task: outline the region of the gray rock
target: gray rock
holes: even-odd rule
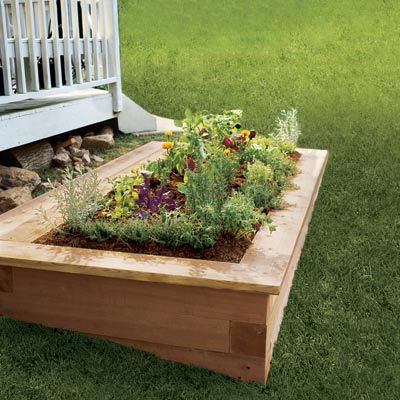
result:
[[[53,158],[53,162],[57,167],[64,168],[71,164],[72,160],[71,159],[70,154],[66,149],[61,147],[57,151],[54,157]]]
[[[75,136],[71,136],[70,139],[73,139],[74,143],[71,144],[68,149],[70,150],[70,148],[77,148],[79,149],[81,147],[83,139],[82,138],[80,135],[73,135]]]
[[[0,187],[7,189],[17,187],[27,186],[32,191],[42,182],[39,176],[36,172],[20,168],[14,167],[10,167],[0,166]]]
[[[29,187],[17,187],[11,188],[0,192],[0,214],[10,210],[31,200],[32,199],[31,191]]]
[[[83,156],[88,150],[83,149],[71,146],[69,149],[70,155],[71,153],[72,158],[77,157],[82,158]]]
[[[82,148],[93,151],[97,151],[111,149],[114,145],[115,144],[114,140],[113,135],[109,134],[103,134],[105,135],[87,136],[83,138]]]
[[[102,165],[104,163],[104,159],[96,155],[91,155],[91,159],[94,164],[98,166],[98,165]]]
[[[96,136],[103,135],[110,135],[114,136],[114,132],[112,128],[110,126],[106,126],[104,127],[103,127],[100,131],[96,133]]]
[[[91,163],[91,159],[89,151],[87,151],[82,157],[82,161],[84,165],[90,165]]]
[[[72,156],[71,157],[72,161],[74,164],[78,163],[82,163],[82,159],[80,157]]]
[[[18,163],[16,165],[24,169],[35,170],[42,168],[49,167],[54,154],[53,148],[49,142],[45,141],[40,141],[26,145],[9,150],[10,153],[16,161]]]

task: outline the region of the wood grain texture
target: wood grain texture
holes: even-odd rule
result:
[[[40,323],[50,327],[62,328],[87,333],[187,347],[225,352],[229,352],[229,320],[220,318],[210,310],[210,316],[187,314],[185,305],[192,306],[196,300],[191,299],[186,289],[167,285],[157,285],[97,277],[26,269],[18,269],[13,272],[14,292],[9,294],[5,293],[2,297],[3,314],[12,318],[29,322]]]
[[[266,353],[266,324],[255,324],[231,321],[230,332],[230,353],[256,357],[265,357]]]
[[[267,335],[266,339],[267,345],[267,351],[272,355],[274,346],[277,340],[283,318],[285,308],[287,304],[293,281],[307,233],[309,224],[311,220],[314,207],[317,198],[323,175],[324,169],[326,164],[325,162],[323,168],[317,179],[316,187],[311,198],[303,221],[302,226],[296,241],[296,245],[290,258],[289,262],[280,291],[278,295],[268,295],[267,318]]]
[[[13,291],[13,272],[11,267],[0,267],[0,292],[8,293],[12,293]]]
[[[188,348],[171,346],[139,341],[126,340],[112,337],[101,337],[120,344],[149,352],[154,354],[163,359],[206,368],[243,381],[254,381],[264,383],[268,375],[270,363],[269,357],[252,357],[241,355],[193,349]]]
[[[279,293],[293,254],[298,246],[302,245],[299,240],[302,230],[307,228],[307,217],[312,211],[313,204],[321,179],[327,158],[327,152],[319,150],[300,150],[304,153],[300,165],[301,172],[294,181],[301,189],[287,192],[284,198],[292,207],[271,213],[278,230],[271,234],[265,230],[261,230],[256,236],[253,243],[240,263],[230,263],[135,254],[28,244],[23,244],[11,241],[32,240],[48,229],[34,213],[32,208],[41,204],[54,212],[54,206],[49,199],[44,198],[42,203],[37,202],[12,211],[0,217],[0,237],[7,240],[0,243],[0,265],[37,269],[63,271],[76,274],[83,274],[145,281],[162,282],[183,285],[275,294]],[[99,170],[99,175],[103,178],[123,173],[132,167],[132,158],[125,155],[116,163],[112,163],[103,170]],[[140,157],[135,153],[135,162],[143,161],[151,156],[159,155],[159,143],[150,143]]]

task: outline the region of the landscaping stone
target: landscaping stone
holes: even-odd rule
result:
[[[30,169],[35,170],[48,167],[51,165],[52,159],[54,155],[54,150],[50,143],[46,141],[41,141],[12,149],[10,151],[18,166],[25,169]]]
[[[89,151],[87,151],[82,157],[82,161],[84,165],[90,165],[91,163],[91,159]]]
[[[43,182],[39,185],[39,189],[46,190],[46,191],[61,186],[61,183],[56,180],[57,181],[47,182]]]
[[[67,147],[75,145],[76,147],[80,142],[74,137],[70,137],[70,138],[62,142],[57,143],[54,148],[55,148],[56,152],[56,154],[58,150],[62,148],[66,149]]]
[[[57,150],[55,157],[54,155],[53,160],[53,161],[56,166],[62,168],[64,168],[71,164],[71,159],[70,154],[65,148],[61,147]]]
[[[26,186],[32,191],[42,182],[39,176],[36,172],[20,168],[14,167],[10,167],[0,166],[0,186],[5,189],[10,189],[10,188]]]
[[[16,187],[1,191],[0,194],[0,214],[10,210],[31,200],[32,199],[31,191],[29,187],[23,186],[25,187]]]
[[[106,127],[103,127],[100,131],[96,133],[96,136],[103,135],[110,135],[114,136],[114,132],[112,128],[108,126],[104,126]]]
[[[100,165],[104,163],[106,161],[103,158],[96,155],[91,155],[91,159],[94,164],[96,165]]]
[[[84,155],[88,150],[82,149],[77,147],[71,146],[69,149],[71,156],[76,158],[77,157],[82,158]]]
[[[79,149],[81,147],[83,139],[82,138],[80,135],[75,135],[70,138],[74,140],[74,144],[73,142],[69,147],[68,150],[71,150],[71,148],[77,148]]]
[[[82,148],[84,148],[91,151],[97,151],[111,149],[114,145],[115,144],[114,140],[113,135],[108,133],[108,134],[99,135],[91,136],[85,136],[83,139]]]

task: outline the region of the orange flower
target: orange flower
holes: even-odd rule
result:
[[[224,151],[224,154],[230,154],[231,152],[231,150],[229,149],[224,149],[223,153]]]
[[[162,144],[162,148],[166,150],[168,150],[172,148],[173,146],[173,142],[163,142]]]
[[[165,131],[164,134],[165,136],[169,137],[173,135],[173,132],[171,131]]]
[[[250,131],[248,130],[243,130],[242,129],[241,134],[245,136],[249,136],[250,135]]]

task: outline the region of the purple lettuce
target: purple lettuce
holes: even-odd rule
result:
[[[149,176],[143,173],[144,182],[136,187],[138,194],[138,198],[136,201],[136,205],[141,209],[135,211],[135,215],[143,219],[148,216],[148,212],[153,213],[158,213],[162,207],[167,211],[171,211],[177,208],[175,201],[169,197],[170,193],[167,188],[163,185],[159,187],[153,192],[151,191],[150,178]]]

